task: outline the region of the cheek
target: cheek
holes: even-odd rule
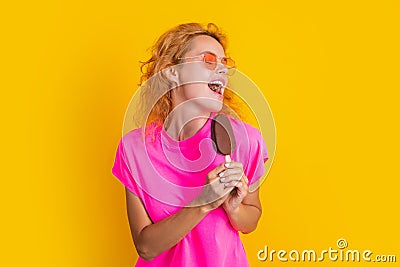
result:
[[[183,67],[180,72],[179,75],[180,85],[192,84],[195,83],[200,85],[201,84],[207,84],[210,78],[210,72],[201,65],[202,63],[198,63],[200,64],[192,63],[194,64],[189,64]]]
[[[190,99],[200,97],[210,97],[210,90],[208,86],[209,81],[212,73],[208,70],[202,65],[204,63],[194,63],[192,64],[188,64],[184,66],[181,70],[179,74],[179,80],[181,87],[181,93],[185,99]]]
[[[204,97],[208,95],[210,90],[207,84],[203,82],[198,82],[196,83],[187,84],[183,86],[182,87],[182,93],[188,98]]]

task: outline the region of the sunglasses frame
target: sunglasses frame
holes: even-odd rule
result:
[[[212,68],[206,67],[211,70],[215,70],[217,66],[217,64],[221,64],[225,66],[228,70],[234,69],[236,68],[236,64],[234,60],[232,58],[226,57],[219,57],[215,54],[209,51],[207,51],[200,54],[200,55],[185,57],[177,58],[180,59],[190,59],[195,58],[202,57],[202,61],[200,62],[203,62],[207,64],[207,66],[210,66],[212,63]],[[217,59],[216,62],[208,61],[206,61],[206,54],[214,56]],[[229,66],[223,63],[223,60],[230,60],[233,62],[233,66]],[[218,61],[219,59],[219,63]]]

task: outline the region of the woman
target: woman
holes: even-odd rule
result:
[[[112,173],[125,185],[127,209],[132,237],[139,256],[136,266],[249,266],[238,232],[249,233],[255,230],[261,214],[261,208],[258,189],[249,193],[249,185],[259,179],[264,173],[264,162],[268,159],[266,147],[259,131],[251,126],[229,115],[237,145],[231,156],[233,161],[226,163],[223,155],[217,154],[211,141],[211,122],[216,113],[229,113],[228,75],[235,67],[234,61],[225,55],[225,37],[214,24],[209,24],[205,27],[196,23],[178,25],[161,36],[153,48],[151,58],[142,65],[142,81],[147,83],[142,88],[142,106],[147,117],[142,127],[129,132],[120,141]]]

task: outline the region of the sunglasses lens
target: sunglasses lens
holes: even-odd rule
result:
[[[215,70],[218,64],[218,57],[214,54],[209,52],[205,52],[207,53],[204,53],[204,59],[203,59],[206,64],[207,68],[211,70]],[[233,59],[229,58],[221,58],[221,64],[223,64],[227,69],[228,67],[228,75],[230,75],[235,72],[235,66],[236,68],[235,62]]]
[[[223,64],[228,68],[233,68],[235,67],[235,63],[234,60],[233,60],[230,58],[225,58],[223,59],[222,60],[222,64]]]
[[[204,61],[209,69],[214,70],[217,64],[217,56],[215,54],[209,53],[205,53],[204,56]]]

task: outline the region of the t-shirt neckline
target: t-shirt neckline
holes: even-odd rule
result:
[[[180,141],[175,139],[170,136],[163,126],[162,127],[161,133],[162,141],[169,146],[174,147],[181,147],[192,146],[192,145],[197,143],[207,135],[207,130],[209,133],[210,138],[211,136],[211,122],[216,113],[212,112],[205,123],[204,124],[194,135],[184,140],[180,140]]]

